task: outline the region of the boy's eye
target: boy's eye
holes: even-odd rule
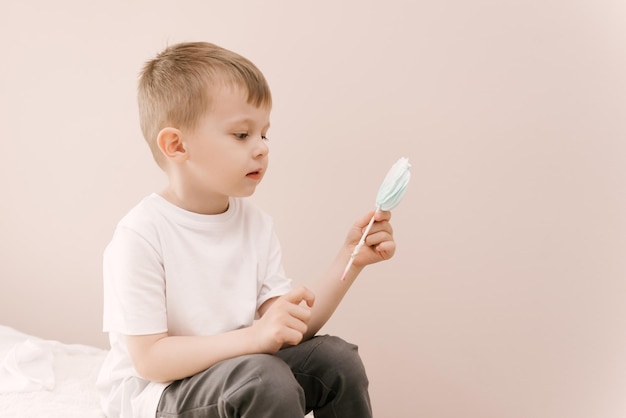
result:
[[[238,139],[243,140],[247,138],[248,137],[248,133],[235,133],[234,136]]]
[[[265,136],[262,136],[262,140],[266,142],[270,141],[269,140],[269,138]]]

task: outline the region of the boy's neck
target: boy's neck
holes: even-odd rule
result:
[[[199,198],[194,193],[187,193],[181,190],[176,190],[173,186],[169,185],[159,193],[159,195],[174,205],[190,212],[208,215],[214,215],[224,213],[228,209],[229,205],[228,197],[217,198],[213,198],[210,196]]]

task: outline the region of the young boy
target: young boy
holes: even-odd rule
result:
[[[283,270],[279,245],[270,218],[244,198],[252,195],[268,168],[267,134],[270,125],[271,93],[263,75],[250,61],[230,51],[208,43],[185,43],[170,46],[143,67],[138,89],[141,128],[156,161],[168,176],[168,184],[160,193],[147,196],[120,221],[104,254],[104,330],[109,333],[111,348],[98,379],[103,407],[108,417],[197,417],[296,418],[314,410],[315,417],[372,417],[367,377],[355,346],[331,336],[314,336],[326,323],[364,266],[392,257],[395,251],[389,212],[377,213],[376,221],[344,281],[339,278],[372,213],[368,213],[353,225],[336,257],[311,290],[303,287],[293,289]]]

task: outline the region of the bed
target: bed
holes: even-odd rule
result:
[[[12,328],[0,325],[0,417],[7,418],[55,417],[74,418],[104,418],[98,399],[95,384],[100,366],[107,351],[94,347],[74,344],[64,344],[58,341],[46,340],[22,333]]]
[[[95,384],[100,367],[106,354],[105,350],[85,345],[65,344],[58,341],[46,340],[20,332],[10,327],[0,325],[0,418],[106,418],[100,407]],[[313,417],[312,413],[306,417]]]

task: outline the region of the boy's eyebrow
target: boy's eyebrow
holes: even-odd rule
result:
[[[257,122],[256,121],[252,119],[247,117],[242,117],[244,118],[234,118],[226,121],[226,123],[230,125],[243,124],[243,123],[250,124],[254,124]],[[262,128],[266,129],[269,129],[270,125],[270,124],[269,120],[266,125]]]

